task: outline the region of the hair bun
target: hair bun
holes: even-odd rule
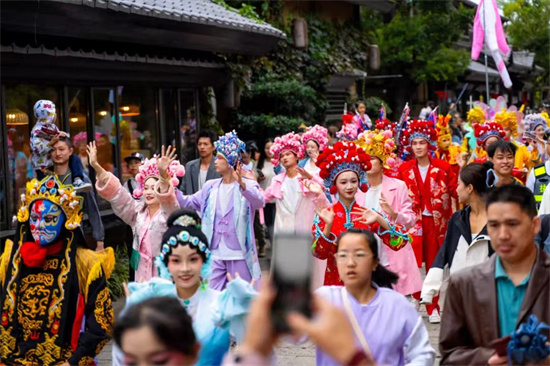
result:
[[[171,214],[167,220],[167,227],[180,226],[184,227],[189,226],[195,227],[200,230],[201,226],[201,220],[199,216],[195,211],[186,209],[180,209]]]

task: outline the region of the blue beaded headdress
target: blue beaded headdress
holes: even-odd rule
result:
[[[236,163],[241,160],[242,153],[246,151],[246,144],[238,138],[236,133],[233,129],[233,131],[229,132],[222,136],[214,143],[217,153],[223,156],[227,161],[232,168]]]

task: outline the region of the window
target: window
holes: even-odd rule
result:
[[[196,141],[197,132],[199,127],[197,121],[197,117],[195,105],[195,95],[194,91],[180,90],[179,93],[179,106],[181,126],[180,130],[181,146],[181,152],[179,155],[182,161],[189,161],[197,158]]]
[[[68,108],[69,112],[68,117],[68,131],[73,142],[74,150],[73,154],[79,157],[86,173],[89,174],[89,165],[86,147],[88,142],[87,125],[87,114],[88,116],[86,97],[86,90],[83,88],[68,88]]]
[[[147,158],[152,157],[155,153],[160,153],[158,143],[158,130],[156,114],[156,91],[152,88],[128,87],[118,87],[119,91],[120,141],[120,154],[122,162],[122,172],[121,177],[123,183],[131,177],[127,166],[124,162],[124,158],[134,152],[139,152]]]
[[[5,92],[6,113],[5,120],[6,125],[8,150],[7,197],[7,202],[9,206],[8,218],[15,215],[20,201],[19,196],[25,192],[26,182],[30,180],[34,177],[34,171],[31,162],[30,133],[35,124],[36,120],[33,110],[34,104],[41,99],[46,99],[52,101],[56,106],[56,124],[59,128],[61,124],[62,110],[59,88],[49,86],[26,84],[18,84],[16,85],[6,85]]]

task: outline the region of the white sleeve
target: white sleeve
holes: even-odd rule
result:
[[[431,304],[433,298],[439,291],[442,285],[444,276],[444,270],[441,268],[433,267],[429,269],[427,274],[422,287],[421,296],[421,302],[427,304]]]
[[[434,364],[436,353],[429,341],[429,337],[428,332],[423,323],[421,316],[419,315],[415,326],[411,334],[407,339],[405,343],[405,365],[426,366],[433,366]]]
[[[534,191],[535,182],[535,178],[534,169],[531,169],[531,170],[528,175],[525,186],[532,192]]]
[[[541,215],[546,214],[550,214],[550,189],[548,188],[547,187],[543,195],[541,205],[538,214]]]
[[[379,261],[381,265],[385,267],[389,266],[389,261],[385,250],[383,241],[382,240],[377,234],[374,235],[377,241],[378,247]]]

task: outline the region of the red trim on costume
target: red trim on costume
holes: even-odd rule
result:
[[[77,347],[81,329],[82,329],[82,323],[84,315],[85,307],[84,299],[82,295],[83,294],[79,294],[75,319],[73,325],[71,341],[71,345],[74,352]]]

